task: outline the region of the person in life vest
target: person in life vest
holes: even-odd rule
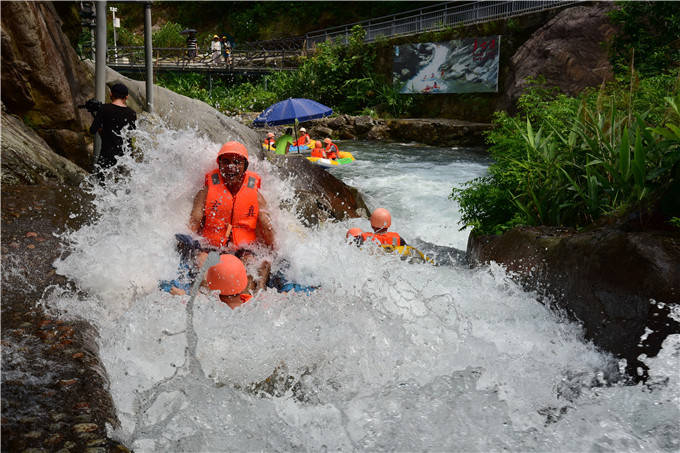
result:
[[[276,141],[274,137],[275,136],[273,132],[268,132],[267,137],[264,141],[264,143],[267,147],[267,149],[271,151],[275,150],[275,147]]]
[[[346,240],[350,241],[357,245],[361,245],[363,241],[362,238],[363,231],[359,228],[354,227],[356,228],[350,228],[346,233]]]
[[[328,159],[337,160],[339,151],[337,145],[334,144],[330,138],[326,138],[325,137],[324,142],[326,145],[325,151]]]
[[[294,145],[299,146],[307,145],[310,143],[311,139],[309,135],[304,127],[303,127],[299,129],[300,134],[301,134],[297,141]]]
[[[258,241],[272,248],[274,242],[274,235],[270,217],[266,212],[266,203],[259,191],[261,182],[259,174],[247,170],[249,161],[246,147],[239,142],[231,141],[223,145],[217,155],[217,168],[206,174],[204,186],[195,196],[188,226],[192,231],[201,235],[208,242],[209,246],[218,250],[234,252],[242,257],[247,262],[255,258],[250,248]],[[259,266],[259,280],[250,284],[251,290],[263,288],[267,280],[271,263],[264,261]]]
[[[391,224],[391,216],[388,210],[383,208],[378,208],[371,214],[370,221],[373,232],[365,232],[361,234],[362,242],[371,241],[383,245],[389,245],[395,247],[407,245],[405,241],[401,238],[399,234],[395,232],[389,232],[387,231]]]
[[[311,157],[326,158],[326,154],[321,141],[317,140],[315,143],[315,147],[314,148],[311,152]]]
[[[236,256],[227,254],[220,255],[220,262],[208,269],[206,274],[205,283],[209,289],[220,291],[219,299],[233,309],[234,309],[251,299],[251,294],[243,294],[248,285],[248,278],[244,264]]]
[[[252,296],[243,292],[248,284],[248,278],[244,263],[234,255],[222,254],[218,264],[209,268],[204,279],[201,283],[202,287],[220,291],[219,299],[233,309],[250,300]],[[163,290],[173,295],[185,295],[189,293],[195,277],[199,270],[203,265],[208,256],[207,252],[199,252],[192,264],[195,271],[193,275],[185,275],[171,281],[162,281],[159,286]]]

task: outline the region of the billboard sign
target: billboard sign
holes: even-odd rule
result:
[[[415,43],[394,46],[393,73],[393,80],[401,86],[400,92],[405,94],[420,93],[432,94],[453,93],[498,92],[500,34],[486,37],[467,38],[443,42],[429,43]]]

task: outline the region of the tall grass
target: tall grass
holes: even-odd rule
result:
[[[680,159],[680,100],[677,75],[666,75],[638,81],[634,74],[627,85],[616,84],[587,93],[578,99],[533,91],[519,103],[523,111],[516,118],[500,112],[494,120],[496,127],[488,136],[496,163],[490,169],[490,176],[472,181],[463,188],[453,188],[452,196],[461,204],[463,225],[476,227],[480,233],[498,233],[517,225],[585,226],[604,215],[622,211],[650,199],[671,180],[671,169]]]

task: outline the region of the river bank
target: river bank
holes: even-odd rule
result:
[[[337,116],[313,120],[302,124],[313,138],[321,138],[330,137],[334,139],[349,140],[370,140],[392,142],[412,142],[436,146],[481,146],[485,145],[484,132],[491,128],[492,124],[441,118],[408,118],[386,119],[374,118],[367,115],[354,116],[343,114]],[[252,127],[252,122],[260,112],[249,112],[237,117],[242,124]],[[277,137],[282,135],[287,127],[283,125],[263,128],[259,131],[274,131]]]
[[[125,447],[107,438],[106,423],[116,426],[118,422],[113,402],[108,392],[108,377],[100,358],[96,339],[98,334],[89,323],[82,321],[65,321],[45,311],[40,302],[45,291],[65,289],[71,287],[67,279],[56,274],[52,264],[62,253],[63,246],[59,234],[82,225],[91,213],[90,201],[79,189],[55,184],[2,186],[2,289],[2,368],[3,372],[2,395],[2,451],[22,451],[29,449],[84,451],[91,448],[95,451],[125,452]]]

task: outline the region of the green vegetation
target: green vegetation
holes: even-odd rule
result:
[[[321,1],[309,2],[292,1],[262,2],[222,1],[181,2],[171,1],[159,1],[153,3],[152,16],[155,26],[166,21],[181,23],[186,27],[197,29],[199,44],[205,44],[213,34],[232,34],[237,44],[249,41],[275,39],[283,37],[300,36],[310,31],[363,20],[436,4],[438,2],[419,2],[416,6],[412,3],[399,1],[361,2],[356,1],[344,2]],[[137,30],[143,22],[143,4],[132,2],[108,2],[113,6],[117,6],[124,26]]]
[[[621,214],[655,201],[673,184],[673,173],[680,163],[680,105],[678,64],[680,60],[680,8],[671,2],[621,2],[618,9],[610,13],[611,20],[619,28],[610,45],[616,81],[597,90],[587,90],[578,97],[570,97],[556,92],[539,81],[518,101],[519,113],[513,117],[502,111],[495,114],[494,129],[486,135],[495,163],[489,168],[489,176],[471,181],[463,188],[454,188],[451,196],[459,202],[463,213],[461,223],[482,234],[500,233],[518,225],[588,226],[604,215]],[[671,216],[666,220],[674,226],[677,222]]]
[[[206,88],[206,78],[196,75],[159,75],[158,84],[184,95],[202,100],[225,112],[233,113],[261,110],[275,102],[292,97],[310,98],[329,106],[340,112],[349,113],[366,113],[378,111],[383,114],[400,116],[406,112],[412,101],[412,97],[399,95],[399,91],[386,76],[375,73],[375,47],[364,42],[365,31],[356,25],[352,30],[348,46],[330,43],[320,43],[314,55],[303,59],[298,69],[294,71],[283,71],[265,76],[262,80],[256,83],[243,83],[229,86],[220,81],[213,82],[212,93]]]
[[[462,189],[453,189],[452,196],[460,203],[463,213],[462,222],[483,234],[499,233],[518,225],[587,226],[603,215],[621,212],[651,199],[669,183],[672,168],[680,161],[680,98],[677,73],[656,76],[625,84],[620,82],[585,92],[579,99],[555,93],[537,84],[519,102],[520,114],[513,118],[503,111],[496,114],[495,127],[487,136],[495,162],[490,168],[489,176],[471,181]]]
[[[263,83],[253,85],[248,82],[231,85],[219,79],[213,80],[212,91],[206,87],[206,77],[196,73],[160,73],[157,79],[158,84],[178,93],[207,103],[224,113],[234,114],[246,111],[259,111],[278,101],[274,92],[264,90]]]
[[[644,76],[657,74],[664,71],[671,63],[677,67],[680,63],[680,4],[669,1],[644,2],[618,2],[618,8],[612,11],[609,15],[611,22],[619,28],[611,47],[612,52],[611,60],[616,72],[622,76],[627,75],[627,68],[633,58],[637,71]]]

